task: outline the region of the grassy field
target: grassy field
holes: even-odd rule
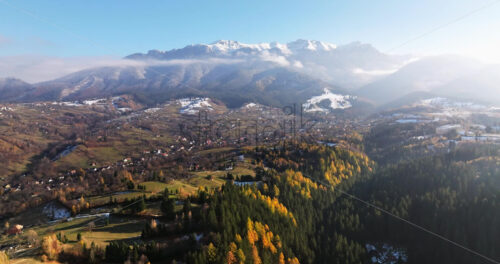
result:
[[[135,240],[140,238],[141,232],[145,224],[145,220],[133,217],[129,218],[121,216],[120,217],[110,216],[108,225],[106,225],[106,217],[91,217],[78,219],[68,222],[63,222],[53,225],[49,225],[33,229],[38,233],[40,238],[53,232],[58,233],[60,232],[66,236],[70,242],[77,242],[77,235],[79,232],[82,236],[82,240],[89,244],[93,242],[100,246],[106,246],[109,242],[119,240]],[[96,226],[91,230],[89,229],[89,225],[92,221]]]
[[[215,148],[201,151],[197,154],[201,155],[212,154],[222,152],[228,152],[234,150],[234,148],[230,147],[224,147],[222,148]]]
[[[215,179],[221,179],[226,178],[227,173],[231,173],[234,177],[248,175],[255,177],[255,173],[254,168],[255,166],[250,163],[245,161],[246,162],[238,162],[232,170],[224,171],[226,170],[209,171],[205,171],[195,172],[194,174],[199,177],[206,177],[210,175]]]
[[[68,222],[61,222],[54,224],[47,224],[32,229],[42,238],[53,233],[57,234],[60,233],[68,238],[68,243],[65,244],[65,247],[70,247],[77,242],[77,235],[81,233],[82,239],[89,246],[92,242],[103,248],[112,241],[136,241],[140,240],[141,232],[147,220],[135,217],[115,216],[109,216],[109,224],[106,224],[106,216],[101,217],[92,217],[77,219]],[[12,259],[10,263],[24,264],[33,263],[40,263],[38,254],[38,250],[27,250],[18,254],[16,258]],[[0,244],[6,244],[17,243],[24,239],[22,236],[17,236],[13,237],[1,237]],[[89,230],[90,223],[94,223],[95,227]]]
[[[150,193],[136,190],[132,190],[130,191],[125,191],[107,195],[101,195],[85,198],[93,207],[105,204],[109,202],[111,196],[114,201],[115,199],[119,202],[126,200],[126,199],[131,200],[139,198],[144,195],[149,198],[152,194]]]
[[[43,262],[37,259],[29,257],[25,258],[14,259],[10,261],[10,264],[42,264],[40,263],[49,264],[55,264],[60,262],[51,261],[53,262]]]
[[[212,179],[211,180],[207,179],[206,175],[198,175],[189,179],[188,183],[194,186],[201,187],[206,187],[210,189],[213,189],[222,186],[226,181],[209,173],[206,174],[211,175],[212,175]]]
[[[126,199],[131,200],[139,198],[145,195],[148,198],[152,196],[159,195],[167,188],[173,195],[171,196],[178,198],[184,198],[188,195],[194,194],[198,189],[200,187],[207,187],[210,189],[216,188],[223,185],[226,181],[218,176],[224,177],[226,173],[208,172],[197,174],[190,178],[185,180],[172,180],[168,183],[153,181],[144,182],[137,184],[145,187],[145,190],[134,190],[119,192],[112,194],[94,196],[85,198],[92,206],[97,206],[105,204],[109,202],[111,196],[113,200],[122,201]],[[209,174],[214,176],[211,181],[205,177]],[[178,197],[183,195],[184,197]]]

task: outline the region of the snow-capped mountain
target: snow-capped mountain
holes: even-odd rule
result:
[[[210,96],[223,101],[231,107],[237,107],[248,102],[253,102],[268,105],[281,105],[293,103],[301,103],[314,96],[321,95],[325,86],[341,94],[347,93],[337,83],[346,83],[361,79],[353,69],[367,68],[369,58],[378,57],[377,62],[384,62],[392,68],[403,61],[399,58],[381,54],[369,45],[356,43],[338,47],[331,43],[307,40],[299,40],[285,44],[275,42],[269,43],[249,44],[224,40],[208,44],[198,44],[168,51],[152,50],[145,54],[138,53],[126,57],[127,63],[122,66],[114,66],[93,68],[73,73],[55,80],[34,84],[35,90],[31,95],[21,97],[18,101],[49,100],[71,101],[130,94],[141,95],[141,98],[150,98],[154,102],[189,96],[200,97]]]
[[[302,104],[311,99],[319,100],[326,96],[324,90],[325,86],[331,93],[341,96],[337,98],[327,95],[331,101],[339,104],[327,108],[346,109],[353,98],[342,97],[348,94],[354,94],[360,98],[359,102],[384,105],[413,93],[419,98],[421,93],[447,97],[454,96],[499,100],[496,80],[492,75],[500,76],[500,69],[465,59],[450,56],[415,58],[408,56],[391,55],[380,52],[370,45],[358,42],[343,45],[311,40],[298,40],[284,44],[278,42],[250,44],[227,40],[223,40],[208,44],[196,44],[167,51],[152,50],[146,53],[133,54],[123,59],[123,64],[115,63],[111,66],[92,68],[72,73],[54,80],[31,84],[12,79],[0,81],[0,102],[18,102],[48,100],[53,101],[71,101],[127,95],[131,95],[141,99],[143,104],[154,104],[177,98],[194,97],[219,99],[229,107],[239,107],[247,103],[278,106],[296,103]],[[315,108],[316,103],[310,101],[311,110],[325,107]]]
[[[307,50],[314,51],[332,51],[336,49],[337,45],[326,42],[312,40],[308,40],[300,39],[295,41],[294,41],[287,44],[287,48],[293,51]]]
[[[277,42],[253,44],[247,44],[231,40],[221,40],[208,44],[197,44],[189,45],[181,49],[175,49],[167,51],[151,50],[146,54],[138,53],[127,56],[127,58],[134,59],[157,59],[161,60],[189,58],[209,56],[232,57],[240,57],[250,55],[254,55],[262,53],[270,53],[279,55],[290,56],[297,52],[306,51],[320,51],[327,52],[335,50],[337,46],[333,44],[325,42],[310,40],[304,40],[300,39],[286,44],[282,44]]]
[[[326,42],[300,39],[289,43],[284,44],[276,42],[255,44],[247,44],[236,41],[222,40],[209,44],[200,44],[190,45],[183,48],[166,51],[152,50],[145,54],[138,53],[127,56],[128,59],[139,60],[159,60],[163,61],[183,59],[199,59],[216,58],[251,63],[263,62],[270,63],[289,68],[332,83],[349,90],[355,89],[361,86],[391,73],[403,66],[412,58],[408,56],[395,56],[381,53],[370,45],[357,42],[339,46]]]

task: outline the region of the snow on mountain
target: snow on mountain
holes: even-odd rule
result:
[[[329,43],[320,41],[310,40],[299,39],[299,40],[294,41],[287,44],[287,46],[290,50],[295,51],[301,50],[320,51],[330,51],[334,50],[338,47],[334,44]]]
[[[181,107],[179,111],[181,114],[189,114],[191,115],[196,114],[202,109],[210,111],[214,110],[213,109],[209,98],[181,98],[183,99],[178,99],[177,101],[181,106]]]
[[[236,55],[241,55],[245,53],[254,52],[273,51],[281,53],[283,55],[291,55],[295,52],[303,50],[318,51],[332,51],[338,47],[334,44],[320,41],[299,39],[299,40],[294,41],[286,44],[282,44],[278,42],[251,44],[242,43],[237,41],[229,40],[221,40],[214,42],[210,44],[204,44],[190,45],[193,47],[207,47],[209,51],[214,51],[227,54],[236,51],[240,51]]]
[[[257,104],[253,103],[249,103],[245,105],[244,104],[243,108],[253,108],[257,107]]]
[[[267,50],[271,49],[271,45],[269,43],[251,44],[239,43],[241,42],[230,40],[220,40],[211,44],[205,45],[208,47],[213,50],[224,52],[235,50],[246,49],[262,51],[263,50]]]
[[[142,98],[149,97],[160,102],[187,96],[205,96],[219,99],[235,107],[239,107],[242,103],[253,101],[266,105],[279,105],[289,103],[293,100],[304,101],[321,92],[323,87],[335,87],[337,93],[344,94],[341,90],[353,90],[361,86],[381,78],[399,68],[408,60],[407,56],[400,56],[383,54],[370,45],[358,42],[339,46],[326,42],[300,39],[286,44],[277,42],[250,44],[229,40],[220,40],[210,44],[196,44],[166,51],[152,50],[146,53],[138,53],[125,57],[123,66],[117,64],[78,71],[54,80],[28,85],[22,94],[10,84],[4,85],[0,82],[0,101],[35,101],[39,100],[52,101],[80,101],[126,94],[140,94]]]
[[[347,109],[352,107],[352,101],[356,99],[356,97],[348,95],[343,95],[331,93],[329,89],[325,88],[323,94],[310,98],[307,102],[303,104],[304,110],[306,112],[320,112],[327,113],[333,110],[338,109]]]
[[[300,39],[289,43],[269,42],[271,43],[248,44],[231,40],[220,40],[210,44],[197,44],[189,45],[183,48],[166,51],[152,50],[145,54],[139,53],[130,55],[126,59],[149,61],[156,60],[169,61],[191,59],[216,59],[234,60],[261,68],[263,62],[269,65],[288,67],[314,77],[351,90],[381,78],[394,72],[406,64],[412,58],[408,56],[403,56],[383,54],[369,44],[356,42],[338,46],[331,43],[321,41]]]
[[[84,99],[83,104],[88,105],[93,105],[102,104],[106,103],[107,99],[105,98],[98,98],[100,99],[95,99],[85,100]]]
[[[320,41],[299,39],[299,40],[284,44],[277,42],[252,44],[248,44],[232,40],[221,40],[208,44],[192,44],[180,49],[175,49],[167,51],[151,50],[146,54],[137,53],[129,56],[126,58],[135,59],[158,59],[162,60],[169,59],[177,59],[191,57],[191,58],[208,56],[237,57],[253,55],[258,55],[264,53],[268,53],[286,56],[287,57],[306,51],[328,52],[333,51],[338,47],[334,44]]]

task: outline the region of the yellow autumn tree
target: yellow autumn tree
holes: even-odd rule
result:
[[[229,264],[233,264],[237,263],[237,261],[236,257],[232,251],[228,251],[226,258],[226,263]]]
[[[128,170],[121,170],[118,174],[119,177],[122,178],[123,178],[132,182],[134,182],[132,175]]]
[[[279,264],[285,264],[285,258],[283,252],[280,252],[279,259]]]
[[[277,197],[280,195],[280,191],[278,187],[275,185],[274,184],[273,190],[274,196]]]
[[[62,245],[60,241],[57,238],[55,234],[53,234],[48,236],[44,237],[42,244],[42,249],[45,255],[51,260],[56,260],[59,254],[62,250]]]
[[[233,242],[231,242],[229,246],[229,250],[226,257],[226,260],[228,264],[234,264],[238,262],[236,255],[237,253],[237,245]]]
[[[207,248],[207,257],[209,262],[211,263],[215,263],[217,259],[217,250],[213,243],[210,243]]]
[[[242,249],[238,249],[236,253],[236,255],[238,259],[239,263],[238,261],[239,264],[244,264],[246,259],[246,258]]]
[[[259,239],[257,232],[254,229],[254,224],[250,218],[248,218],[247,223],[247,238],[248,242],[252,245],[254,245]]]
[[[257,248],[254,244],[252,247],[252,254],[253,264],[262,264],[262,261],[259,255],[259,253]]]
[[[0,264],[8,264],[9,262],[9,258],[5,252],[4,251],[0,251]]]
[[[241,243],[242,239],[241,235],[237,234],[236,233],[235,239],[237,243]]]

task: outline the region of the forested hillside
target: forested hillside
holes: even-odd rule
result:
[[[500,255],[496,246],[496,241],[499,236],[499,213],[500,169],[499,148],[495,146],[469,144],[462,147],[448,154],[426,157],[410,161],[401,162],[381,169],[367,180],[354,186],[352,192],[365,200],[383,208],[398,216],[408,220],[492,259],[500,259]],[[372,240],[386,241],[404,246],[408,252],[410,263],[482,263],[483,259],[454,245],[437,238],[385,214],[368,209],[362,213],[366,237]]]
[[[207,217],[214,235],[214,244],[217,249],[216,257],[210,258],[210,246],[202,249],[192,255],[192,263],[358,263],[363,263],[368,259],[363,246],[349,235],[360,228],[360,218],[353,211],[353,205],[350,201],[339,199],[337,193],[326,187],[316,184],[303,174],[340,185],[344,182],[355,182],[355,179],[367,174],[371,169],[371,163],[364,155],[338,148],[330,148],[322,146],[300,145],[287,145],[286,147],[273,149],[263,148],[256,151],[259,160],[272,167],[261,171],[263,179],[268,179],[265,183],[243,187],[236,187],[231,184],[225,185],[220,193],[214,194],[210,199]],[[256,228],[258,235],[252,230],[252,220],[257,227],[262,224],[274,234],[274,240],[260,234],[265,232]],[[318,173],[308,174],[313,171]]]
[[[161,184],[153,181],[165,181],[163,172],[153,172],[146,178],[149,182],[137,183],[138,192],[124,193],[126,199],[118,199],[111,196],[79,198],[80,211],[87,212],[93,208],[111,207],[115,209],[111,218],[99,218],[67,234],[75,225],[58,224],[58,232],[36,229],[47,235],[43,238],[41,252],[47,259],[71,260],[77,263],[122,263],[128,261],[135,263],[170,263],[177,261],[188,263],[467,263],[489,263],[481,254],[496,260],[500,258],[494,242],[500,234],[499,221],[500,147],[477,143],[459,146],[447,154],[421,155],[417,158],[402,157],[396,162],[382,151],[377,155],[378,165],[355,147],[286,142],[278,145],[243,148],[235,152],[243,164],[253,167],[253,174],[235,175],[227,171],[204,172],[203,177],[196,178],[198,189],[176,182]],[[121,239],[94,243],[92,229],[97,227],[96,234],[110,234],[105,232],[125,232],[121,224],[138,231],[139,239]],[[136,175],[123,170],[118,175],[132,191]],[[231,153],[211,155],[213,166],[224,166]],[[400,219],[405,219],[423,228],[417,228]],[[457,243],[471,250],[465,250],[449,241]],[[216,179],[209,173],[222,173]],[[379,206],[389,213],[374,209]],[[147,192],[151,187],[157,191]]]
[[[374,164],[364,155],[343,149],[300,145],[295,148],[257,149],[262,162],[272,168],[262,172],[269,181],[264,184],[240,188],[229,184],[211,198],[208,215],[214,215],[212,229],[215,234],[213,244],[218,251],[213,262],[244,263],[286,263],[295,263],[295,258],[302,263],[366,263],[378,258],[383,252],[368,252],[369,245],[379,245],[378,251],[397,251],[399,258],[385,259],[384,263],[489,263],[486,259],[408,224],[396,218],[336,192],[338,188],[384,209],[397,216],[410,221],[428,230],[493,259],[500,258],[495,245],[496,238],[500,235],[498,227],[499,211],[499,148],[482,145],[464,146],[448,154],[426,157],[380,167],[374,174],[370,173]],[[268,226],[264,230],[272,230],[279,238],[276,249],[271,239],[253,234],[251,221]],[[192,255],[194,263],[210,263],[210,247],[205,247]],[[317,184],[315,179],[331,183],[327,186]]]

